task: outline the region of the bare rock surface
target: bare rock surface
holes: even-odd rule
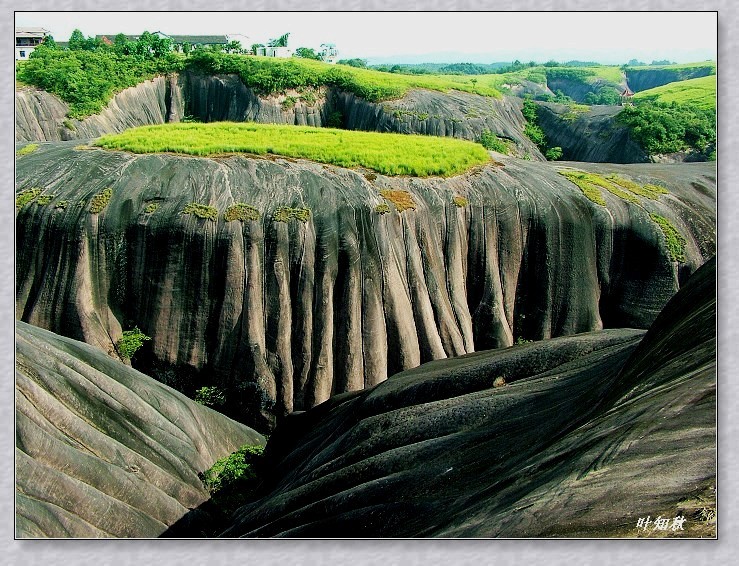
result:
[[[17,188],[42,187],[52,198],[48,204],[27,203],[17,215],[17,318],[111,352],[122,331],[136,325],[152,338],[135,357],[135,367],[192,395],[203,384],[225,388],[234,404],[228,413],[258,427],[272,427],[275,416],[312,407],[334,394],[371,387],[398,372],[432,360],[511,345],[516,339],[541,339],[609,328],[647,328],[681,283],[715,251],[715,164],[638,165],[546,164],[509,158],[454,178],[396,178],[291,159],[238,156],[213,159],[74,149],[74,142],[44,143],[36,152],[17,158]],[[635,205],[603,191],[607,207],[596,205],[557,171],[564,166],[619,175],[668,187],[671,194]],[[663,234],[648,213],[668,217],[685,240],[684,260],[673,262]],[[256,207],[258,220],[225,222],[223,213],[237,201]],[[399,214],[379,191],[408,191],[417,207]],[[215,207],[217,221],[182,213],[191,202]],[[99,215],[88,212],[92,197],[111,187],[111,201]],[[304,219],[274,220],[279,207],[308,210]],[[455,195],[468,199],[461,207],[452,203]],[[387,215],[377,211],[379,204],[390,205]]]
[[[310,411],[290,415],[269,440],[263,497],[237,511],[223,537],[390,537],[716,536],[700,519],[699,500],[715,502],[716,464],[715,263],[714,259],[697,271],[663,311],[646,334],[637,330],[607,330],[431,362],[395,376],[370,390],[337,396]],[[684,524],[665,533],[637,529],[638,517],[686,518]],[[494,387],[499,376],[504,376],[507,385]]]
[[[264,438],[255,431],[193,401],[178,392],[113,359],[96,348],[17,321],[16,332],[16,536],[20,538],[113,537],[155,537],[209,497],[197,475],[244,444],[264,445]]]

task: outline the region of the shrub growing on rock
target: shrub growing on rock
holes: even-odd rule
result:
[[[151,340],[151,338],[143,333],[138,327],[135,327],[131,330],[123,331],[122,336],[116,343],[116,348],[118,353],[123,359],[130,360],[135,353],[143,345],[144,341]]]

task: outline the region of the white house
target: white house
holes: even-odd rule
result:
[[[47,30],[39,27],[19,27],[15,29],[15,60],[27,60],[30,55],[37,46],[42,43],[43,39],[51,33]]]
[[[288,47],[281,47],[263,46],[257,48],[257,55],[272,57],[287,58],[292,57],[294,50]]]

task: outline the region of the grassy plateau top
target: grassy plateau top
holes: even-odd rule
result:
[[[386,175],[409,175],[423,177],[437,175],[446,177],[462,173],[474,166],[489,162],[490,156],[480,144],[452,138],[342,130],[338,129],[247,123],[218,122],[214,123],[167,124],[134,128],[119,134],[102,136],[94,144],[105,149],[129,151],[135,153],[153,153],[170,152],[201,156],[233,153],[270,154],[306,159],[346,167],[365,167]]]

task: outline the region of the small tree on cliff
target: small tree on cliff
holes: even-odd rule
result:
[[[288,32],[276,39],[271,39],[268,44],[268,46],[273,47],[288,47],[288,38],[291,33]]]

